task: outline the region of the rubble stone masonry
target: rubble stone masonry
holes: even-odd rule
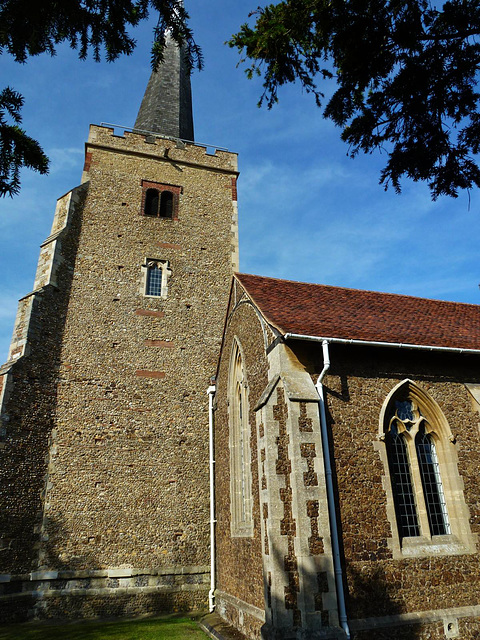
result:
[[[87,146],[83,186],[59,201],[51,235],[42,247],[34,292],[20,302],[9,361],[0,370],[2,396],[0,542],[0,615],[7,619],[133,614],[151,611],[204,608],[209,580],[208,418],[206,389],[215,370],[231,276],[237,264],[236,154],[220,151],[208,155],[204,147],[131,133],[116,137],[111,129],[92,126]],[[175,220],[142,215],[142,181],[174,186],[179,197]],[[145,259],[168,261],[170,271],[167,297],[144,296]]]
[[[259,319],[254,309],[242,295],[242,289],[234,282],[235,291],[240,298],[234,297],[227,315],[227,325],[217,383],[217,408],[215,414],[216,505],[217,590],[216,594],[217,612],[252,638],[260,638],[260,629],[264,621],[264,586],[263,582],[261,538],[259,496],[258,459],[255,416],[255,406],[267,382],[268,367]],[[227,395],[229,362],[234,340],[240,344],[245,355],[245,372],[248,388],[249,415],[254,532],[252,537],[231,537],[230,473],[229,428]]]
[[[336,485],[346,573],[347,611],[354,638],[410,638],[476,638],[480,633],[478,595],[478,548],[476,544],[480,522],[479,510],[478,467],[480,459],[479,406],[469,392],[467,384],[478,383],[479,375],[475,356],[439,354],[396,349],[373,349],[366,347],[345,347],[333,345],[330,350],[331,368],[324,381],[333,459],[335,463]],[[464,503],[464,537],[470,545],[460,545],[453,551],[447,546],[432,547],[411,557],[392,557],[392,527],[387,511],[385,470],[380,455],[384,445],[379,439],[379,422],[382,406],[387,396],[397,384],[408,377],[438,404],[455,436],[447,445],[455,450],[460,479],[459,492],[453,498]],[[320,354],[312,352],[301,361],[312,371],[320,371]],[[441,467],[444,483],[451,472],[449,465]]]

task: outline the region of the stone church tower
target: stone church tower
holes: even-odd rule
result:
[[[238,268],[236,187],[237,155],[220,149],[212,153],[194,143],[190,85],[179,48],[170,42],[164,62],[150,80],[134,129],[117,136],[111,128],[90,126],[81,185],[58,200],[51,234],[42,245],[33,291],[20,300],[8,361],[0,370],[1,427],[0,438],[0,608],[3,619],[128,614],[205,606],[209,587],[208,408],[206,390],[215,371],[232,273]]]

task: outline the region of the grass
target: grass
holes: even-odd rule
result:
[[[56,623],[27,623],[5,626],[0,629],[0,640],[107,640],[111,639],[120,640],[204,640],[208,637],[200,630],[195,621],[187,617],[168,616],[159,618],[150,618],[138,620],[114,621],[91,621],[71,622],[62,624]]]

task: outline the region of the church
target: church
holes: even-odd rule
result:
[[[91,125],[80,185],[58,199],[50,236],[42,243],[33,290],[20,300],[7,362],[0,369],[0,619],[6,623],[34,619],[72,619],[210,610],[249,639],[468,640],[480,637],[479,557],[480,499],[480,306],[296,282],[238,273],[237,154],[195,144],[190,83],[180,50],[171,41],[162,64],[149,81],[134,127],[119,134],[110,127]]]

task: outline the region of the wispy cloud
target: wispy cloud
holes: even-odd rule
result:
[[[51,175],[65,170],[69,171],[73,168],[78,168],[80,172],[83,163],[84,153],[83,148],[73,147],[69,147],[65,148],[54,148],[46,150],[51,161],[50,172]]]

